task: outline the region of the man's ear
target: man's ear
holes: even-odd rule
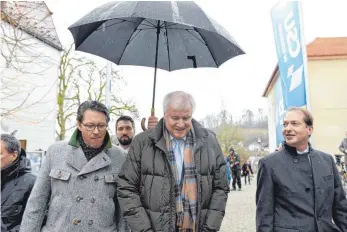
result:
[[[81,131],[82,131],[82,127],[81,122],[77,121],[77,128]]]
[[[12,161],[15,161],[18,157],[18,152],[16,151],[12,153]]]
[[[308,132],[309,136],[311,136],[313,132],[313,127],[311,126],[309,127],[308,128]]]

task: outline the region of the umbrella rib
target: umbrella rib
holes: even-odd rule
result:
[[[129,40],[125,46],[124,45],[124,50],[123,50],[119,60],[118,64],[120,64],[120,62],[123,56],[125,51],[129,44]],[[138,22],[138,24],[134,29],[132,34],[131,35],[135,32],[141,23],[142,23],[144,19],[142,19],[142,21]]]
[[[142,23],[142,25],[147,26],[150,28],[155,28],[156,30],[156,27],[151,26],[153,25],[147,25],[149,24]]]
[[[207,45],[204,41],[200,39],[195,35],[192,33],[187,29],[186,30],[187,32],[193,36],[204,45],[207,46]],[[197,31],[196,32],[199,34]]]
[[[146,19],[144,19],[144,21],[150,24],[154,27],[156,28],[157,26],[153,24]]]
[[[167,28],[173,26],[177,25],[177,23],[173,23],[169,25],[166,25]]]
[[[169,42],[167,27],[165,20],[164,23],[166,33],[164,33],[164,35],[166,34],[167,51],[168,53],[168,62],[170,72],[171,70],[170,55]]]
[[[101,30],[103,30],[105,28],[105,29],[111,26],[125,22],[127,20],[122,20],[122,21],[114,23],[104,27],[104,28],[97,28],[96,31]],[[104,22],[105,23],[108,21]]]
[[[136,29],[135,32],[137,30],[137,33],[131,38],[132,39],[128,41],[129,44],[133,41],[138,34],[142,31],[142,29]]]
[[[205,44],[211,55],[211,57],[212,57],[214,62],[215,62],[217,68],[218,66],[218,65],[213,54],[210,49],[206,42],[203,44]],[[193,27],[196,32],[200,35],[202,39],[204,39],[202,35],[199,33],[195,27]]]
[[[144,28],[138,29],[136,30],[153,30],[153,29],[157,30],[157,28],[149,27],[148,28]]]

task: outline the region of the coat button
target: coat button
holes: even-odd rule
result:
[[[308,194],[311,190],[310,188],[306,188],[305,190]]]
[[[91,203],[95,203],[95,198],[92,198],[91,201]]]
[[[298,163],[298,159],[294,158],[293,161],[294,163]]]
[[[78,196],[76,199],[77,202],[81,202],[79,201],[83,200],[83,198]]]
[[[82,180],[86,178],[86,177],[82,175],[78,177],[80,178],[78,179]]]
[[[73,222],[74,225],[78,225],[81,221],[82,220],[74,219]]]
[[[99,179],[99,177],[98,176],[94,176],[94,181],[98,181]]]
[[[88,225],[92,225],[93,224],[93,220],[89,220],[88,223]]]

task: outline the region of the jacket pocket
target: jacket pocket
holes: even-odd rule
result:
[[[281,227],[275,226],[274,227],[274,232],[300,232],[298,229],[288,228]]]
[[[52,169],[49,175],[51,177],[55,179],[63,180],[64,181],[68,181],[70,179],[71,173],[69,172],[57,169]]]
[[[51,178],[51,185],[52,195],[58,195],[63,194],[63,195],[67,194],[71,194],[67,191],[66,190],[68,185],[69,185],[71,174],[70,172],[65,171],[57,169],[52,169],[49,174],[49,175]]]
[[[117,185],[116,183],[118,174],[114,173],[109,173],[111,174],[107,174],[104,176],[106,185],[107,187],[109,197],[112,198],[116,195],[116,189]]]

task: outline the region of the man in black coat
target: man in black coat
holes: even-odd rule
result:
[[[27,158],[24,150],[20,148],[20,143],[14,136],[7,134],[1,134],[1,232],[12,232],[19,231],[23,214],[26,206],[27,201],[33,187],[36,177],[31,172],[31,167],[29,159]]]
[[[341,181],[332,156],[314,149],[309,145],[309,139],[313,131],[313,119],[311,113],[305,109],[299,108],[290,108],[284,119],[284,124],[283,135],[285,139],[282,150],[275,152],[260,160],[257,183],[256,202],[257,206],[256,215],[256,232],[347,232],[347,200],[344,194]]]

